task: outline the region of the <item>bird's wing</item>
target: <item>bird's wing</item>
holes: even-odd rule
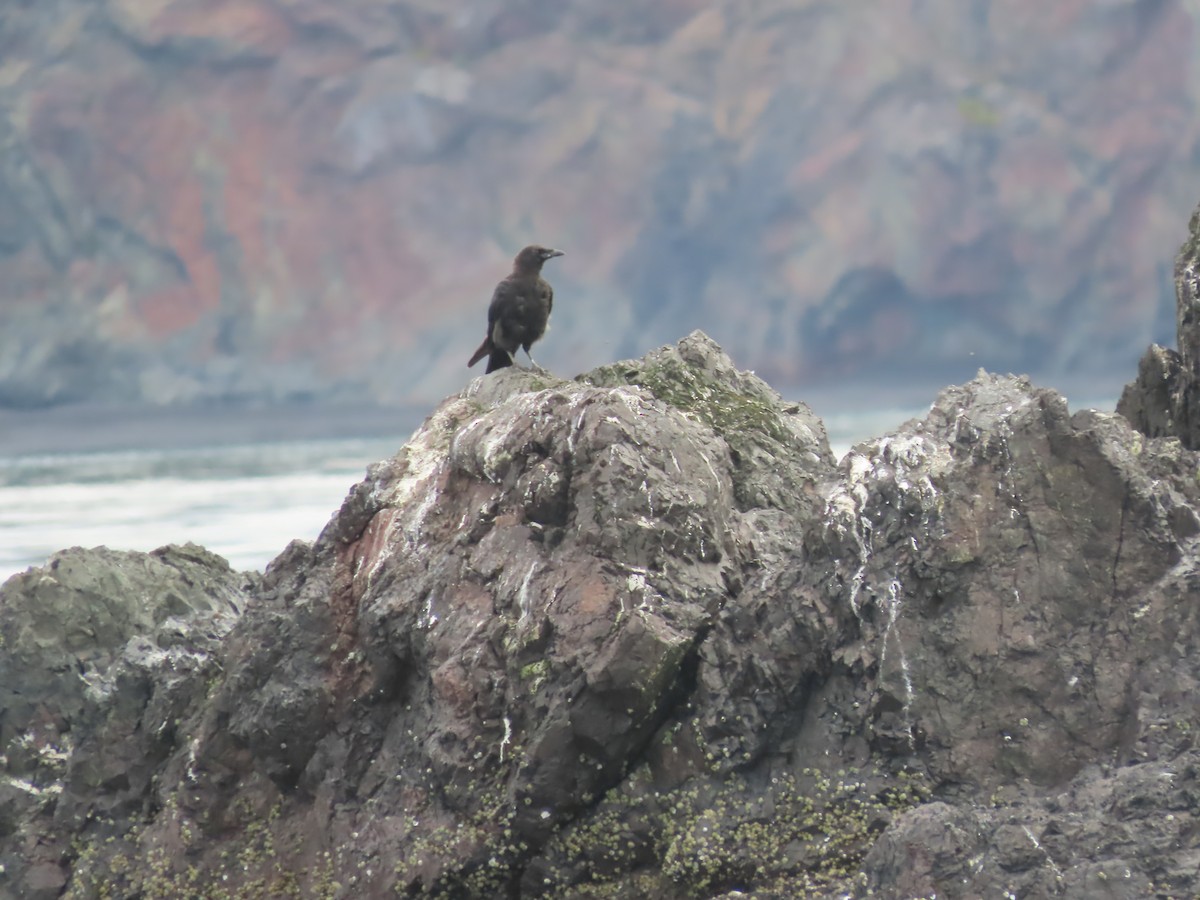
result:
[[[506,315],[511,303],[509,297],[512,291],[512,283],[506,278],[495,286],[488,310],[488,320],[486,336],[469,361],[468,367],[473,366],[478,360],[492,352],[493,346],[493,337],[497,320]]]
[[[510,284],[506,279],[498,283],[495,288],[488,309],[488,333],[491,334],[496,321],[500,316],[502,312],[502,308],[506,305],[506,298]]]
[[[489,327],[493,326],[498,319],[511,327],[524,328],[528,317],[533,307],[537,305],[540,293],[537,285],[524,279],[503,280],[497,287],[489,311]]]
[[[523,298],[522,286],[514,280],[506,279],[498,283],[494,291],[488,312],[489,334],[497,321],[509,315],[521,305]]]

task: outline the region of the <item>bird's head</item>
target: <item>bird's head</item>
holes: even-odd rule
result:
[[[526,273],[539,272],[546,261],[552,258],[564,255],[563,251],[556,249],[548,248],[538,245],[529,245],[519,252],[514,262],[515,271]]]

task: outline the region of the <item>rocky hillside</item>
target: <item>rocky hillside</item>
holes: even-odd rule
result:
[[[491,288],[518,247],[536,239],[568,250],[556,277],[560,300],[542,361],[570,372],[634,355],[700,326],[774,384],[809,388],[879,375],[960,380],[982,363],[999,370],[1112,373],[1170,330],[1169,248],[1195,194],[1200,77],[1192,64],[1197,0],[1079,4],[922,2],[631,2],[359,0],[48,0],[6,3],[0,24],[0,406],[31,406],[79,400],[167,404],[206,400],[278,401],[320,397],[432,403],[461,386]]]
[[[927,414],[834,460],[821,423],[803,405],[786,402],[701,334],[569,382],[509,368],[445,400],[398,455],[373,466],[314,544],[295,542],[260,577],[235,573],[200,547],[173,547],[147,554],[68,550],[0,588],[0,897],[720,897],[739,890],[761,897],[1195,897],[1200,890],[1200,605],[1200,497],[1195,454],[1171,438],[1145,438],[1118,415],[1069,410],[1062,397],[1020,378],[985,375],[940,393]]]

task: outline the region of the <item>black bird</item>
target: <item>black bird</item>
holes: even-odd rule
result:
[[[531,245],[520,251],[515,258],[512,272],[496,286],[488,311],[488,324],[486,337],[467,363],[469,367],[488,354],[487,373],[512,365],[518,348],[523,348],[528,356],[531,345],[544,335],[553,304],[553,289],[541,275],[542,266],[549,259],[564,255],[560,250]],[[530,362],[536,367],[536,362],[529,356]]]

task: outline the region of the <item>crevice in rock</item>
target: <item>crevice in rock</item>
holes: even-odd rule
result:
[[[700,652],[714,625],[708,622],[699,627],[681,659],[675,679],[663,694],[655,712],[652,726],[647,729],[643,739],[631,747],[622,766],[619,777],[595,792],[591,799],[578,805],[571,818],[560,823],[559,831],[568,830],[585,821],[605,804],[607,797],[620,788],[623,783],[647,761],[648,751],[660,737],[665,727],[674,720],[683,722],[690,711],[690,702],[698,687]],[[512,874],[507,883],[507,896],[511,898],[522,896],[521,886],[530,865],[540,859],[553,837],[549,836],[535,846],[531,846],[517,859],[506,861]]]
[[[1111,582],[1112,588],[1111,599],[1115,602],[1118,597],[1118,570],[1121,560],[1126,527],[1130,504],[1130,490],[1127,486],[1123,493],[1116,545],[1111,574]]]

